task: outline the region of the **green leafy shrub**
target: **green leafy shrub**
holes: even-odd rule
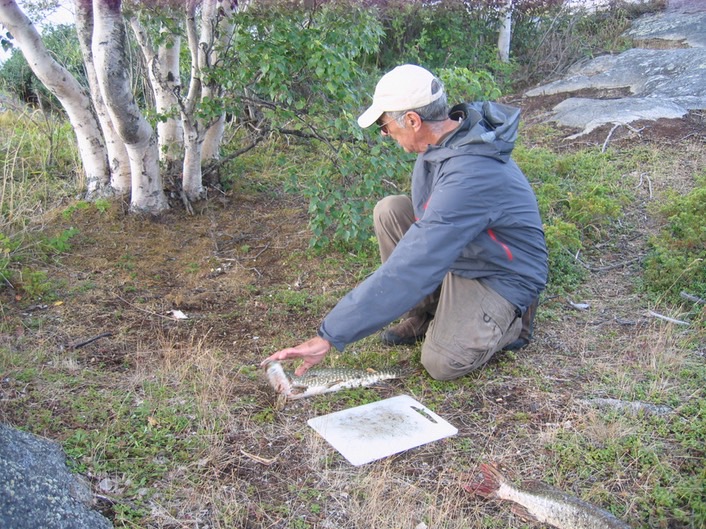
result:
[[[110,209],[111,203],[108,199],[102,198],[98,198],[98,199],[94,201],[94,205],[99,212],[101,213],[105,213]]]
[[[667,224],[659,233],[651,239],[651,251],[644,263],[645,272],[644,276],[645,286],[648,291],[660,296],[676,301],[681,291],[686,291],[691,294],[706,298],[706,221],[706,174],[697,179],[697,187],[687,194],[671,196],[659,211],[667,219]]]
[[[556,154],[544,148],[526,148],[520,142],[514,151],[514,157],[535,189],[539,207],[543,220],[549,254],[550,288],[561,290],[571,289],[584,279],[586,271],[577,261],[576,256],[596,241],[601,240],[615,229],[614,222],[621,215],[623,206],[629,197],[620,185],[620,175],[608,154],[595,151],[585,151],[567,154]]]
[[[62,213],[62,217],[67,220],[70,219],[75,211],[84,210],[88,209],[90,205],[89,202],[83,201],[77,201],[66,208]]]
[[[59,254],[68,252],[71,249],[70,240],[79,233],[77,229],[73,228],[69,228],[56,235],[45,240],[42,245],[45,252],[50,255],[53,254]]]
[[[290,188],[302,193],[309,202],[313,246],[323,247],[334,241],[343,247],[358,248],[370,238],[369,212],[385,186],[381,179],[390,172],[396,160],[386,161],[391,155],[383,155],[371,160],[363,133],[356,124],[356,118],[373,77],[359,66],[364,57],[376,51],[383,31],[373,11],[352,3],[336,2],[308,9],[304,6],[269,4],[260,8],[256,6],[238,14],[233,48],[227,51],[243,66],[235,69],[224,60],[224,68],[216,72],[223,82],[233,88],[222,102],[225,109],[241,116],[257,116],[259,127],[267,127],[281,137],[293,138],[295,142],[306,142],[321,160],[314,168],[308,163],[284,169],[291,175]],[[381,162],[382,168],[373,166],[376,160]],[[279,164],[283,169],[288,163],[284,162]]]
[[[494,100],[501,96],[502,92],[491,73],[483,70],[475,71],[462,67],[455,67],[453,68],[441,68],[434,72],[442,81],[445,89],[448,95],[448,100],[451,105],[461,102],[481,101]]]
[[[352,145],[342,150],[338,165],[332,163],[322,165],[302,191],[304,196],[309,202],[309,225],[312,232],[311,247],[322,249],[329,245],[358,252],[365,251],[372,235],[372,212],[375,205],[381,197],[391,192],[398,193],[408,185],[408,176],[411,169],[411,162],[404,152],[389,145],[385,145],[378,139],[369,150],[365,144]]]
[[[441,68],[465,68],[477,71],[487,71],[493,74],[503,87],[513,69],[514,65],[501,63],[497,57],[497,27],[500,15],[495,2],[477,2],[471,3],[459,0],[432,3],[422,2],[390,2],[380,9],[380,17],[385,29],[385,35],[376,57],[376,62],[381,69],[386,71],[401,63],[415,63],[425,66],[438,74]]]
[[[58,101],[36,77],[32,71],[24,56],[18,49],[14,49],[11,55],[0,67],[0,82],[5,89],[23,102],[54,112],[63,112],[62,108]],[[64,67],[82,84],[87,87],[86,74],[75,26],[71,25],[49,25],[43,32],[42,41],[55,60]]]
[[[578,265],[574,256],[583,248],[580,231],[574,223],[564,221],[558,218],[554,218],[544,224],[545,237],[549,256],[549,277],[548,282],[552,290],[571,290],[586,278],[586,270]]]
[[[358,105],[361,79],[366,77],[358,63],[363,55],[374,52],[383,32],[371,11],[352,5],[327,4],[310,10],[289,4],[268,4],[261,6],[256,5],[235,15],[236,28],[232,46],[224,51],[222,66],[215,69],[214,76],[229,89],[227,93],[210,112],[217,113],[227,110],[244,117],[249,115],[261,118],[274,130],[296,132],[301,137],[322,139],[330,127],[339,127],[347,112]]]
[[[22,291],[31,299],[41,299],[50,300],[55,298],[54,293],[54,286],[48,276],[47,272],[43,270],[34,270],[25,266],[20,273],[20,286]]]

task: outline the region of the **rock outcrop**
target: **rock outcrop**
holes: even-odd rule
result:
[[[106,518],[91,508],[93,497],[89,487],[67,469],[65,454],[58,444],[12,428],[0,423],[0,527],[10,529],[112,529],[112,525]]]

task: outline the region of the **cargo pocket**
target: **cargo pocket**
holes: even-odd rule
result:
[[[484,297],[481,304],[484,324],[492,328],[492,337],[489,333],[487,342],[488,347],[494,351],[498,349],[498,345],[511,326],[519,316],[515,308],[507,301],[498,294],[494,294]]]
[[[435,318],[431,324],[422,347],[422,363],[430,374],[435,378],[447,380],[461,376],[485,364],[508,338],[508,331],[517,319],[517,333],[521,327],[515,312],[514,306],[494,291],[476,280],[470,280],[449,274],[445,280]]]
[[[474,369],[488,362],[498,348],[499,343],[512,320],[508,318],[507,309],[507,302],[496,299],[494,295],[484,296],[480,304],[480,309],[475,330],[467,334],[468,342],[466,347],[476,352],[473,364]]]
[[[508,310],[508,302],[492,292],[485,294],[479,303],[469,305],[464,313],[456,313],[449,319],[440,322],[438,316],[427,334],[437,351],[458,367],[464,366],[468,370],[477,368],[487,362],[497,350],[500,341],[515,317],[514,313]]]

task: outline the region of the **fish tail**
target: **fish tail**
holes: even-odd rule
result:
[[[499,471],[494,465],[482,463],[479,468],[478,472],[475,476],[473,480],[463,487],[467,492],[479,495],[485,498],[496,498],[498,490],[505,479]]]

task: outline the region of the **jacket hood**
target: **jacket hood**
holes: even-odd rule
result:
[[[504,162],[508,162],[516,140],[520,115],[520,109],[496,102],[474,102],[460,104],[453,107],[449,114],[450,118],[456,120],[462,120],[461,126],[445,139],[441,145],[431,146],[425,154],[425,161],[440,161],[457,155],[473,154],[491,157]]]

